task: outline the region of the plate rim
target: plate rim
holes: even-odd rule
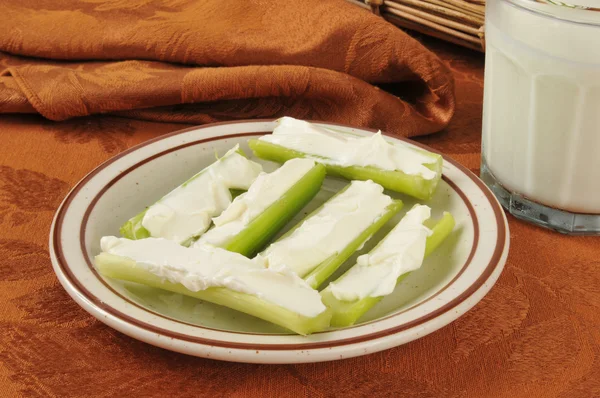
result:
[[[483,288],[487,288],[473,304],[477,303],[496,281],[486,284],[495,273],[500,274],[506,260],[510,238],[505,214],[500,205],[487,186],[469,170],[456,161],[434,149],[408,139],[384,133],[393,138],[442,155],[445,161],[451,164],[476,184],[489,203],[496,221],[497,235],[493,253],[489,262],[475,281],[461,292],[459,296],[446,303],[438,309],[406,323],[398,325],[376,332],[363,334],[338,340],[317,342],[274,344],[265,344],[230,342],[177,333],[176,331],[159,327],[146,328],[142,326],[143,322],[109,306],[100,305],[88,296],[92,296],[101,303],[101,300],[86,290],[82,282],[64,270],[70,270],[69,264],[62,253],[61,231],[63,218],[70,203],[82,187],[98,173],[119,159],[146,146],[184,133],[206,129],[217,126],[245,123],[253,124],[270,123],[277,119],[254,119],[221,122],[189,127],[156,137],[136,145],[106,160],[85,175],[68,193],[55,214],[50,233],[50,248],[53,266],[60,282],[72,298],[84,298],[87,305],[98,311],[115,317],[126,326],[143,329],[151,333],[193,344],[241,350],[282,351],[295,351],[328,348],[365,343],[392,336],[396,334],[436,320],[470,299]],[[255,136],[270,130],[258,129],[247,133],[238,133],[205,138],[167,148],[142,159],[113,177],[109,183],[102,186],[86,209],[87,216],[103,193],[127,172],[167,153],[179,150],[186,146],[196,145],[216,140],[246,136]],[[453,190],[461,196],[468,208],[473,206],[467,196],[452,180],[445,178]],[[441,289],[434,294],[438,294],[447,287],[467,268],[476,248],[474,243],[468,258],[457,275]],[[378,130],[322,121],[310,122],[372,132]],[[186,323],[195,327],[233,333],[266,335],[259,333],[250,333],[227,331]],[[106,321],[92,312],[76,299],[81,306],[101,321]],[[85,242],[85,234],[82,233],[80,243],[83,253]],[[376,322],[400,314],[394,313],[373,321]],[[85,217],[80,224],[81,232],[85,232]],[[441,327],[459,317],[462,313],[438,327]],[[475,229],[477,227],[477,217],[472,217]],[[430,299],[430,297],[414,305],[417,306]],[[181,322],[167,316],[163,316],[172,321]],[[140,305],[141,309],[157,314]],[[474,237],[478,239],[480,234],[476,233]],[[107,283],[98,275],[102,283]],[[90,259],[85,255],[86,261]]]

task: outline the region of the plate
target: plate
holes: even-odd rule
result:
[[[250,155],[246,142],[248,138],[270,133],[275,125],[273,119],[222,123],[186,129],[153,139],[119,154],[98,167],[81,180],[66,197],[55,215],[50,234],[50,253],[55,273],[67,292],[82,308],[107,325],[129,336],[166,349],[197,356],[230,361],[261,363],[293,363],[335,360],[367,354],[403,344],[424,336],[452,322],[471,308],[489,291],[499,276],[506,261],[509,245],[508,227],[504,213],[494,196],[475,175],[448,157],[444,157],[443,178],[434,197],[426,203],[433,208],[433,217],[439,217],[444,209],[454,214],[457,225],[452,235],[424,262],[423,266],[400,283],[394,292],[375,306],[354,326],[305,336],[293,335],[271,324],[229,309],[173,293],[129,283],[105,279],[96,272],[91,259],[100,252],[99,241],[104,235],[116,235],[122,223],[215,160],[215,153],[223,154],[237,143]],[[294,224],[348,182],[328,177],[318,195],[289,225]],[[374,131],[330,124],[318,124],[361,135],[370,135]],[[387,231],[381,230],[362,250],[369,250]],[[405,211],[415,202],[411,199],[395,194],[405,201]],[[277,167],[274,163],[260,161],[268,171]],[[391,143],[399,139],[387,137]],[[353,264],[353,257],[345,265]],[[403,140],[412,145],[423,146]]]

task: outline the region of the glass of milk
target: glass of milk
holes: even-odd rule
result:
[[[569,234],[600,234],[600,0],[572,0],[570,5],[554,0],[490,0],[486,6],[486,45],[481,176],[507,210],[519,218]]]

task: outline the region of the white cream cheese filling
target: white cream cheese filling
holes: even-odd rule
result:
[[[387,295],[393,292],[398,278],[402,275],[420,268],[424,258],[425,248],[427,237],[431,234],[431,230],[424,226],[423,222],[430,218],[431,209],[424,205],[417,205],[411,209],[385,238],[370,253],[359,256],[356,264],[345,274],[336,281],[329,284],[329,288],[336,298],[343,301],[353,301],[362,299],[366,297],[379,297]]]
[[[307,219],[289,235],[271,244],[259,257],[263,259],[269,268],[277,270],[286,269],[295,272],[299,277],[304,277],[325,260],[341,251],[381,216],[392,202],[391,198],[383,193],[383,187],[369,180],[367,181],[352,181],[349,187],[343,192],[326,202],[318,212]]]
[[[352,166],[371,166],[382,170],[395,171],[401,171],[406,174],[420,176],[425,179],[434,179],[437,173],[424,165],[437,163],[435,158],[422,151],[405,144],[387,142],[380,132],[366,137],[342,133],[289,117],[283,117],[278,120],[278,124],[272,134],[261,136],[259,140],[264,141],[307,154],[322,163],[347,167]]]

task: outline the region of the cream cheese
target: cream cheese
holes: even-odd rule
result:
[[[236,146],[220,159],[194,176],[184,184],[176,188],[156,203],[148,208],[142,220],[142,226],[147,229],[152,237],[160,237],[173,240],[179,243],[184,243],[189,238],[205,232],[210,226],[212,217],[217,216],[231,203],[232,199],[229,189],[248,189],[262,170],[262,165],[249,160],[237,152],[239,146]]]
[[[247,192],[235,198],[223,213],[212,220],[215,226],[200,237],[195,246],[206,244],[222,247],[229,241],[248,226],[253,220],[284,195],[287,191],[310,171],[316,163],[309,159],[290,159],[279,168],[271,173],[261,173],[252,184]]]
[[[101,247],[103,252],[128,258],[147,271],[172,283],[180,283],[191,291],[199,291],[214,287],[222,287],[242,293],[250,294],[304,316],[313,317],[323,312],[326,308],[321,301],[320,294],[296,275],[289,272],[278,272],[265,268],[261,261],[248,259],[242,255],[210,246],[187,248],[171,240],[160,238],[151,238],[136,240],[108,236],[101,239]]]
[[[380,297],[393,293],[398,277],[406,273],[420,268],[424,257],[426,241],[431,231],[422,223],[430,217],[430,207],[423,205],[417,205],[411,209],[392,231],[370,253],[359,256],[356,264],[345,274],[336,281],[331,283],[329,287],[336,298],[343,301],[353,301],[362,299],[366,297]]]
[[[307,154],[308,156],[316,159],[321,163],[342,166],[371,166],[382,170],[395,171],[400,171],[408,175],[416,175],[426,179],[433,179],[437,176],[435,172],[424,165],[436,163],[437,159],[422,151],[403,144],[387,142],[382,135],[381,131],[368,137],[356,136],[335,131],[300,120],[289,117],[283,117],[278,120],[278,124],[272,134],[262,136],[258,139],[264,141]]]
[[[365,229],[378,219],[392,202],[391,198],[383,193],[383,187],[369,180],[367,181],[352,181],[349,187],[343,192],[326,202],[318,212],[307,219],[289,235],[271,244],[260,257],[264,260],[269,268],[277,270],[287,269],[295,273],[300,277],[304,277],[325,260],[341,251],[349,244]]]

